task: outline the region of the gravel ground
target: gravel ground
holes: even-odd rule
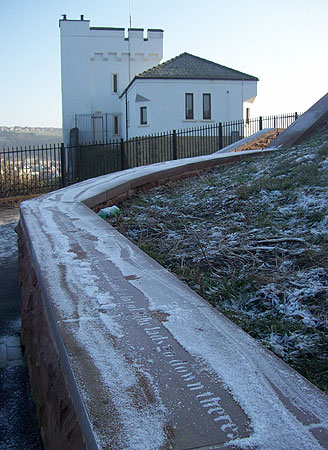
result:
[[[18,450],[43,449],[36,422],[35,409],[30,393],[29,381],[20,346],[20,294],[18,282],[17,251],[17,238],[14,230],[19,217],[18,208],[0,210],[0,342],[0,450]]]

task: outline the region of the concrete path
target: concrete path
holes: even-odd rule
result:
[[[0,211],[0,450],[19,450],[42,449],[39,433],[36,424],[34,405],[31,398],[27,371],[25,366],[20,343],[20,293],[17,274],[17,237],[14,229],[19,217],[18,208]]]

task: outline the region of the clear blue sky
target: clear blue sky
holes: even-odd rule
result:
[[[328,91],[328,0],[131,0],[132,27],[164,29],[164,61],[185,51],[258,77],[258,95],[254,104],[256,116],[306,110]],[[13,126],[61,126],[60,53],[58,20],[65,12],[69,19],[77,19],[82,14],[91,21],[91,26],[102,26],[127,27],[129,22],[129,0],[0,0],[1,25],[0,30],[0,53],[1,61],[0,84],[0,125]]]

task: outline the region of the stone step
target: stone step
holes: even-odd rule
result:
[[[262,136],[257,137],[253,140],[251,140],[246,143],[242,144],[239,146],[234,148],[233,152],[245,151],[263,149],[269,147],[272,141],[276,139],[279,134],[284,130],[282,129],[271,129],[266,132],[267,133],[260,135]]]

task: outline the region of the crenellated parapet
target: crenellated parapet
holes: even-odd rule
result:
[[[61,67],[62,89],[63,128],[64,140],[68,142],[70,129],[75,127],[75,114],[92,114],[98,111],[105,111],[117,117],[121,115],[121,107],[119,97],[134,76],[159,64],[163,57],[163,30],[157,29],[129,28],[130,29],[111,27],[90,27],[90,20],[85,20],[83,15],[79,20],[68,20],[66,15],[59,21],[61,45]]]
[[[111,49],[115,46],[119,52],[120,49],[124,54],[129,50],[129,46],[133,45],[133,51],[139,54],[148,54],[157,55],[158,62],[163,58],[163,35],[164,33],[162,29],[154,29],[134,28],[100,27],[90,27],[90,20],[85,20],[82,15],[80,20],[70,20],[66,18],[60,20],[59,25],[62,38],[89,38],[93,40],[91,47],[96,49],[94,43],[95,42],[101,43],[101,47],[106,46]],[[131,53],[131,57],[135,56]]]

